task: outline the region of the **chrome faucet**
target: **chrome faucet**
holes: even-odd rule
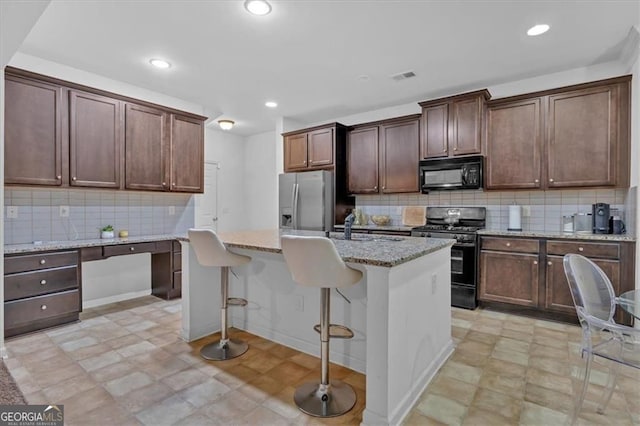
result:
[[[344,227],[344,239],[347,240],[351,240],[351,231],[353,223],[355,220],[355,214],[351,213],[345,218]]]

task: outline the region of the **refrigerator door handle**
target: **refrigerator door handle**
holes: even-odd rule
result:
[[[292,228],[294,229],[298,229],[298,194],[298,185],[297,183],[293,185],[292,200],[293,209],[292,220]]]

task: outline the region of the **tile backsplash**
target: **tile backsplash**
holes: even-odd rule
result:
[[[21,187],[5,187],[4,238],[5,244],[30,243],[34,241],[50,241],[100,238],[100,228],[107,225],[113,225],[115,231],[128,230],[130,236],[160,234],[184,233],[194,225],[194,197],[189,194],[155,193],[108,190],[64,189],[48,189]],[[69,206],[69,217],[61,217],[59,206]],[[17,218],[8,218],[9,208],[17,210]]]
[[[524,231],[557,232],[561,230],[562,216],[577,213],[590,213],[592,209],[591,205],[598,202],[607,203],[621,215],[627,226],[627,234],[635,235],[635,187],[631,189],[599,189],[539,191],[512,191],[488,192],[472,190],[462,191],[436,191],[426,194],[361,195],[356,197],[356,207],[362,209],[366,215],[379,214],[391,216],[391,225],[401,225],[402,206],[420,205],[429,206],[483,206],[487,208],[487,229],[506,230],[508,226],[508,206],[514,203],[530,207],[530,216],[522,216],[522,227]]]

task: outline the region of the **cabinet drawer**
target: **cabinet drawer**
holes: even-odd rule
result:
[[[62,252],[43,253],[5,257],[4,262],[4,273],[7,274],[45,269],[66,266],[74,266],[78,264],[78,251],[66,251]]]
[[[174,251],[173,256],[173,269],[174,271],[179,270],[181,270],[181,266],[182,254],[180,253],[175,253]]]
[[[156,251],[156,242],[149,242],[147,243],[142,243],[126,244],[110,246],[105,246],[103,249],[104,256],[106,257],[131,254],[152,252]]]
[[[618,259],[620,258],[620,245],[616,243],[598,243],[588,242],[566,241],[547,241],[547,253],[551,255],[558,255],[563,256],[569,253],[576,253],[588,257]]]
[[[156,246],[156,251],[159,252],[168,252],[172,251],[172,241],[168,240],[164,241],[159,241],[155,242]]]
[[[4,277],[5,301],[13,300],[76,288],[78,287],[78,271],[76,266],[69,266],[60,268],[43,270],[35,272],[27,272],[8,275]]]
[[[481,246],[482,250],[508,251],[509,252],[535,253],[539,253],[539,241],[532,239],[502,238],[491,238],[483,237],[481,241]]]
[[[76,313],[79,311],[79,294],[78,290],[74,290],[65,292],[8,302],[5,303],[5,329],[18,327],[27,324],[31,322],[64,315]]]

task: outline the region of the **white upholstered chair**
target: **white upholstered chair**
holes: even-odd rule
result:
[[[216,342],[203,346],[200,353],[203,358],[210,360],[227,360],[241,355],[248,350],[248,344],[243,341],[229,338],[227,326],[228,318],[227,310],[229,305],[246,306],[246,300],[238,298],[228,298],[229,272],[230,267],[242,265],[248,263],[251,259],[250,257],[230,252],[214,232],[208,229],[189,229],[188,234],[190,243],[193,248],[199,263],[204,266],[221,268],[221,338]]]
[[[294,401],[300,410],[310,415],[321,417],[332,417],[341,415],[352,409],[356,401],[356,395],[353,389],[347,384],[337,380],[329,381],[329,345],[330,337],[348,338],[354,335],[347,327],[330,324],[330,288],[341,288],[356,284],[363,276],[362,272],[347,266],[340,257],[332,241],[328,238],[284,235],[281,239],[282,251],[287,265],[295,282],[303,286],[321,288],[320,324],[316,329],[320,334],[321,376],[319,381],[305,383],[297,388],[294,395]]]

